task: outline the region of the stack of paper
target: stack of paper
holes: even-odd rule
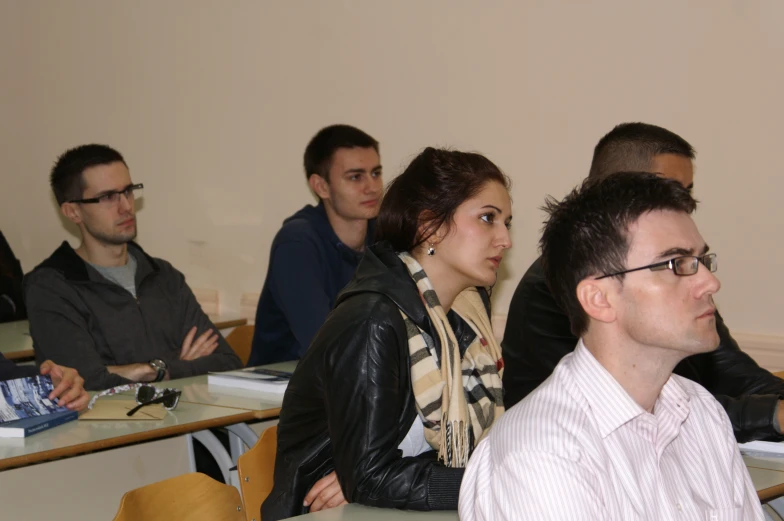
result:
[[[753,455],[758,455],[784,457],[784,443],[780,442],[755,441],[739,444],[739,448],[742,454]]]
[[[252,367],[239,370],[208,374],[208,385],[236,388],[280,394],[284,393],[287,387],[291,374],[286,372],[269,370],[261,367],[257,368]]]

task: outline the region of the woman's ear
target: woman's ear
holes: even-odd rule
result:
[[[423,210],[418,217],[417,236],[423,239],[423,243],[426,247],[432,244],[437,244],[440,240],[437,234],[439,230],[434,227],[434,215],[432,211],[428,210]]]
[[[607,279],[598,280],[594,279],[584,279],[578,285],[576,289],[577,298],[586,314],[590,317],[601,322],[609,323],[615,321],[617,314],[609,296],[608,292],[612,290],[611,285],[614,281]]]

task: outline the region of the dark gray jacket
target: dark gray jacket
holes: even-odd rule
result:
[[[96,270],[81,259],[66,241],[53,254],[24,278],[24,292],[37,362],[52,359],[57,364],[75,368],[85,380],[85,388],[91,391],[128,383],[127,379],[109,372],[105,366],[148,362],[158,357],[167,363],[171,379],[242,367],[241,362],[221,336],[218,347],[211,355],[190,361],[179,360],[182,342],[192,326],[198,327],[197,335],[214,326],[199,305],[181,273],[164,260],[149,257],[136,243],[128,243],[129,251],[137,261],[136,282],[137,299],[126,290],[105,278]]]

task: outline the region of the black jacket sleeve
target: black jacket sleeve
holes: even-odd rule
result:
[[[38,374],[38,368],[32,365],[26,366],[18,366],[13,362],[7,359],[0,353],[0,381],[26,377],[30,376],[34,376]]]
[[[511,302],[503,341],[505,404],[507,409],[529,394],[551,374],[560,359],[575,348],[578,339],[571,334],[568,317],[558,307],[545,281],[540,259],[537,259],[521,280]],[[675,369],[675,373],[693,380],[705,387],[724,406],[732,423],[737,440],[741,442],[759,439],[780,438],[773,424],[778,401],[784,394],[784,382],[761,367],[742,351],[732,337],[721,316],[717,312],[716,319],[720,343],[715,351],[685,358]]]
[[[719,313],[716,313],[716,323],[721,345],[715,351],[689,357],[676,367],[676,372],[696,381],[708,389],[725,408],[731,420],[737,441],[742,442],[760,439],[782,439],[774,427],[776,409],[780,400],[784,395],[784,381],[762,368],[748,355],[742,351],[728,329]]]
[[[505,366],[503,378],[505,408],[510,408],[521,400],[548,378],[561,358],[575,349],[578,339],[571,333],[569,320],[556,303],[545,281],[540,259],[537,259],[524,275],[515,292],[510,304],[502,345],[502,350]]]
[[[375,305],[395,308],[385,311],[376,310],[370,313],[371,317],[387,316],[396,319],[391,323],[372,318],[353,327],[347,327],[326,357],[324,389],[327,410],[328,426],[336,472],[347,500],[372,506],[421,510],[456,509],[459,489],[464,469],[449,468],[431,458],[403,457],[397,447],[408,431],[413,418],[404,419],[401,414],[405,409],[405,401],[413,399],[409,377],[408,358],[400,356],[407,351],[406,328],[398,310],[391,301],[381,301]],[[367,316],[366,312],[358,312],[353,316]]]

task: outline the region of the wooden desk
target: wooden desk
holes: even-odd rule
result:
[[[181,389],[184,393],[177,408],[160,421],[79,421],[66,424],[24,439],[0,439],[0,502],[12,519],[46,519],[54,516],[63,521],[87,519],[110,519],[116,511],[122,495],[128,490],[193,470],[194,461],[190,445],[192,436],[203,442],[208,441],[198,437],[205,428],[226,427],[234,436],[230,436],[231,455],[221,446],[205,445],[215,457],[226,478],[236,484],[236,473],[228,474],[228,468],[234,466],[244,444],[253,444],[258,435],[249,428],[246,423],[278,416],[283,395],[273,395],[263,399],[258,393],[240,390],[238,394],[226,394],[209,387],[205,376],[164,382],[166,386]],[[39,501],[41,488],[52,501]],[[58,510],[58,505],[80,505],[74,509]],[[277,364],[278,369],[293,369],[294,364],[285,365]],[[110,400],[116,397],[104,397],[100,400]]]
[[[767,458],[744,456],[743,458],[756,489],[761,502],[765,503],[779,497],[784,496],[784,459],[780,458]]]
[[[283,398],[283,394],[270,393],[218,386],[209,386],[207,382],[207,375],[201,375],[167,382],[167,387],[172,387],[182,390],[181,402],[233,408],[252,411],[256,419],[265,419],[278,416]],[[296,368],[297,362],[293,361],[267,365],[271,369],[292,372]]]
[[[169,381],[166,386],[180,389],[182,393],[179,403],[244,410],[252,417],[251,422],[256,422],[273,419],[279,416],[283,398],[283,394],[268,393],[216,386],[209,386],[207,374],[193,377]],[[248,421],[226,426],[229,432],[230,454],[230,459],[234,465],[243,453],[254,445],[258,439],[260,431],[248,425]],[[286,362],[277,364],[272,364],[266,367],[286,371],[294,371],[297,362]],[[222,447],[213,446],[208,447],[214,454],[220,451]]]
[[[112,520],[117,510],[122,496],[129,490],[187,473],[192,471],[189,438],[185,435],[147,442],[8,470],[0,471],[0,503],[3,507],[2,520],[51,520],[63,521]]]
[[[29,324],[27,320],[4,323],[0,323],[0,353],[10,360],[19,360],[34,358],[33,343],[32,339],[29,333]]]
[[[197,436],[202,429],[226,426],[254,419],[252,411],[185,403],[181,403],[161,421],[74,421],[24,439],[0,439],[0,504],[5,505],[9,519],[47,519],[55,517],[62,521],[89,519],[112,519],[122,496],[127,490],[194,470],[194,459],[191,447],[191,436]],[[39,501],[42,489],[48,501]],[[76,506],[62,511],[62,505]],[[111,400],[117,397],[105,397],[100,400]]]
[[[248,410],[186,403],[181,403],[175,411],[169,412],[162,421],[75,421],[23,439],[0,439],[0,470],[39,463],[63,457],[74,456],[100,450],[189,433],[211,428],[222,427],[254,420],[256,416],[253,412]]]

